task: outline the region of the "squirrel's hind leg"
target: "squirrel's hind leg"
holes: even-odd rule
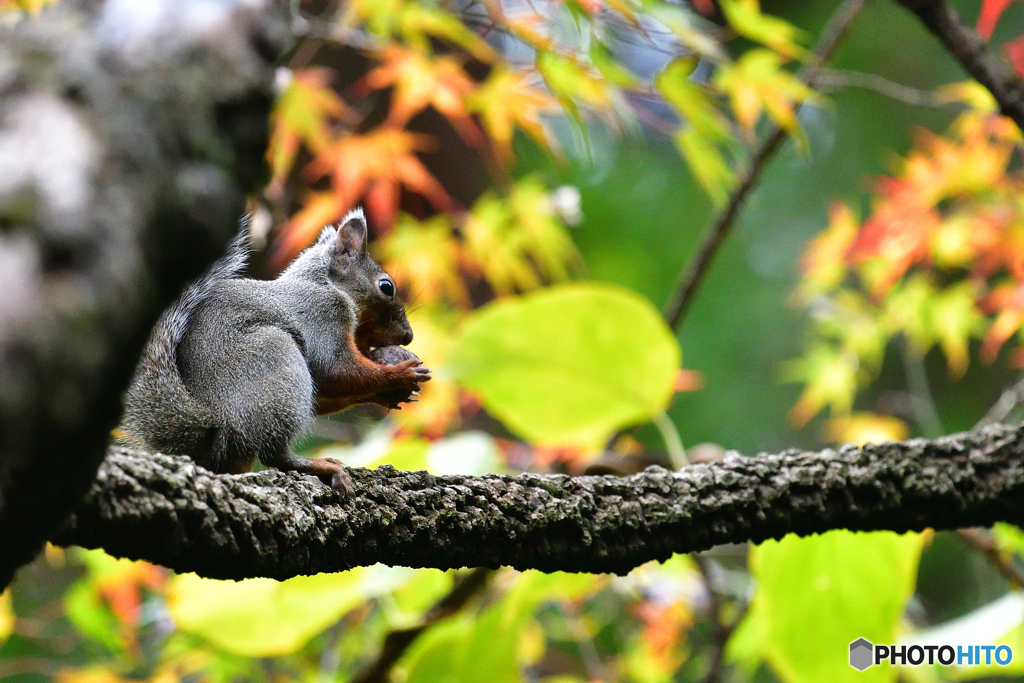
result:
[[[312,459],[300,456],[286,450],[271,458],[262,459],[263,464],[285,471],[295,471],[316,476],[322,481],[336,490],[348,496],[353,495],[353,487],[351,479],[345,467],[337,460],[329,458]]]

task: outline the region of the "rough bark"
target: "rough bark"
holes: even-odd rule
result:
[[[378,563],[419,567],[503,566],[583,572],[625,572],[646,561],[667,559],[672,553],[704,550],[715,545],[819,533],[832,529],[907,531],[989,525],[997,521],[1024,522],[1024,427],[995,426],[933,440],[919,439],[861,448],[759,455],[748,458],[732,452],[720,463],[690,466],[674,473],[657,467],[629,477],[538,475],[468,477],[397,471],[389,467],[351,471],[356,494],[347,499],[313,478],[273,471],[244,475],[213,475],[186,458],[112,450],[91,491],[56,542],[102,548],[115,555],[148,561],[214,578],[287,577]]]
[[[30,559],[88,489],[103,458],[136,357],[155,318],[188,279],[202,271],[222,250],[244,208],[244,194],[261,180],[273,81],[273,59],[290,39],[285,2],[276,0],[213,3],[193,1],[69,0],[39,18],[0,28],[0,548],[0,590],[10,581],[16,568]]]
[[[1014,120],[1020,129],[1024,131],[1024,83],[1005,62],[991,52],[975,31],[963,23],[958,14],[946,0],[898,0],[898,2],[918,17],[924,26],[936,36],[971,76],[989,90],[998,104],[1002,114]]]

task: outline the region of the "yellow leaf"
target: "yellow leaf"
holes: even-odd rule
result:
[[[790,58],[809,59],[810,53],[796,42],[804,33],[786,21],[762,13],[759,4],[759,0],[719,0],[719,5],[730,26],[740,35],[763,44]]]
[[[280,182],[291,169],[301,143],[305,144],[314,154],[322,151],[327,145],[330,138],[329,122],[336,120],[354,121],[355,116],[329,85],[332,73],[326,68],[309,68],[295,71],[290,81],[275,103],[271,115],[271,136],[268,149],[268,158],[271,166],[273,181]]]
[[[831,205],[829,212],[829,225],[823,232],[808,242],[801,260],[802,278],[796,290],[795,295],[798,301],[806,305],[819,295],[832,291],[841,285],[848,272],[847,256],[858,234],[859,220],[849,206],[843,203]]]
[[[13,609],[11,591],[8,589],[0,594],[0,645],[14,632],[16,617]]]
[[[909,433],[906,423],[895,417],[867,412],[857,412],[849,415],[832,418],[826,422],[824,429],[828,441],[836,443],[850,443],[860,446],[871,443],[875,444],[906,439]]]
[[[513,72],[501,66],[496,66],[483,84],[467,97],[466,103],[469,110],[478,113],[495,149],[495,154],[501,164],[506,165],[513,159],[511,143],[515,126],[524,131],[539,145],[546,150],[551,150],[551,139],[542,121],[542,114],[558,109],[556,101],[547,94],[529,84],[527,74]]]
[[[562,103],[569,113],[578,118],[579,114],[577,103],[599,110],[610,108],[614,96],[607,82],[594,70],[578,62],[551,52],[543,52],[537,59],[537,68],[553,93]]]
[[[518,182],[505,198],[500,198],[493,194],[486,194],[478,201],[466,219],[462,230],[468,254],[496,293],[503,295],[535,288],[544,281],[553,282],[567,279],[583,262],[568,232],[553,210],[549,191],[535,178],[529,177]]]
[[[459,419],[460,393],[456,384],[444,369],[455,338],[454,330],[459,316],[442,305],[429,305],[414,307],[409,314],[409,320],[415,332],[414,340],[408,347],[434,371],[433,379],[422,386],[418,403],[403,406],[401,410],[391,413],[391,417],[399,426],[430,437],[439,437],[449,432]]]
[[[985,321],[977,306],[974,282],[960,282],[939,292],[932,300],[931,325],[946,358],[950,373],[955,378],[961,378],[966,371],[969,363],[969,344],[971,337],[982,337],[986,326]]]
[[[483,62],[492,63],[499,60],[498,54],[456,15],[438,8],[427,6],[419,2],[407,3],[401,12],[399,22],[400,31],[408,43],[424,50],[429,49],[430,45],[425,36],[432,36],[444,39],[464,49],[475,58]]]
[[[976,81],[968,80],[945,85],[938,88],[937,93],[939,100],[944,103],[951,103],[958,102],[966,104],[984,113],[998,113],[998,104],[989,90]]]
[[[797,402],[788,413],[791,421],[797,428],[805,424],[826,406],[830,407],[833,414],[842,416],[850,413],[861,372],[857,357],[851,353],[836,349],[828,344],[817,344],[808,351],[802,359],[783,363],[783,381],[804,383],[805,387]]]
[[[807,142],[797,120],[794,105],[798,103],[817,100],[816,94],[801,80],[783,68],[782,58],[775,52],[764,49],[753,49],[744,54],[735,64],[722,66],[715,77],[716,86],[729,95],[732,107],[741,126],[751,132],[760,118],[762,110],[766,110],[775,123],[792,134],[806,151]]]
[[[730,190],[735,186],[736,178],[722,151],[696,128],[691,126],[681,129],[675,134],[674,140],[690,169],[716,206],[723,206],[728,198]]]

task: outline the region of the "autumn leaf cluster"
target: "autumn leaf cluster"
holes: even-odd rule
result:
[[[1021,141],[1021,131],[1008,119],[998,116],[991,98],[976,84],[959,84],[945,88],[940,95],[967,107],[944,135],[919,131],[914,149],[896,164],[895,173],[876,179],[869,214],[861,220],[853,206],[839,202],[830,209],[828,227],[808,244],[802,260],[802,279],[793,299],[811,313],[812,329],[806,355],[786,367],[788,378],[805,383],[805,390],[790,416],[800,425],[827,406],[835,417],[849,416],[856,393],[878,374],[887,346],[897,340],[913,358],[922,359],[933,347],[941,350],[952,378],[962,378],[970,363],[972,344],[976,342],[981,362],[991,363],[1007,348],[1013,365],[1024,366],[1024,213],[1020,200],[1024,180],[1014,163]]]

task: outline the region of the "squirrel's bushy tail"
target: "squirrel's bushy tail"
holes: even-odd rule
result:
[[[191,395],[181,377],[177,359],[177,351],[189,325],[190,318],[199,305],[207,298],[217,282],[240,277],[246,267],[250,253],[248,220],[248,215],[242,219],[238,233],[231,242],[225,255],[212,266],[209,271],[186,287],[180,298],[161,315],[153,330],[141,357],[125,399],[125,410],[121,428],[122,440],[128,445],[149,450],[189,455],[210,450],[211,440],[217,438],[219,423],[211,412]],[[161,414],[154,414],[154,406],[161,406]]]

